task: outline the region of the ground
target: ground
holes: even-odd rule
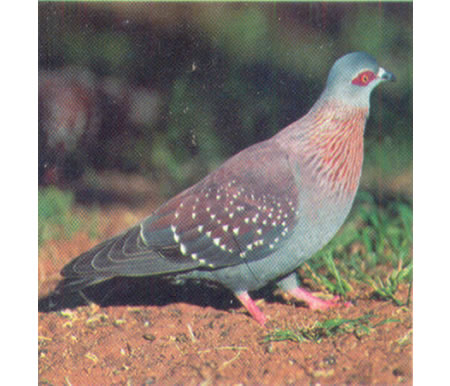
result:
[[[109,384],[131,385],[154,384],[270,384],[412,384],[412,303],[401,307],[388,300],[378,300],[367,286],[356,284],[348,299],[354,305],[323,311],[312,311],[299,302],[289,301],[271,287],[252,295],[269,320],[265,327],[260,327],[226,289],[190,283],[182,287],[147,279],[114,279],[85,292],[90,301],[79,295],[61,298],[47,297],[60,279],[58,272],[70,260],[102,239],[114,235],[150,212],[156,204],[138,208],[127,205],[101,207],[97,213],[99,232],[98,239],[89,235],[87,230],[79,230],[69,239],[50,240],[41,244],[39,260],[39,383],[76,385]],[[354,321],[361,317],[368,322],[333,330],[327,330],[316,323],[334,320]],[[402,283],[397,294],[399,299],[407,299],[410,288]],[[299,342],[300,331],[310,333],[309,338]],[[304,285],[313,291],[318,289],[306,279]],[[321,292],[320,296],[327,297],[332,295]]]

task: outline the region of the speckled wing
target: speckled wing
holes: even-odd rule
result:
[[[131,276],[168,274],[200,268],[211,269],[234,265],[264,258],[274,252],[289,235],[297,218],[298,192],[287,155],[274,141],[269,140],[251,147],[236,155],[202,181],[171,199],[143,222],[125,233],[103,243],[82,255],[63,270],[63,276],[107,276],[126,275]]]

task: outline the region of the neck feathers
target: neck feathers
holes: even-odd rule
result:
[[[334,101],[322,100],[317,103],[306,116],[293,124],[287,133],[301,137],[301,146],[294,150],[301,160],[305,168],[309,169],[310,174],[320,188],[324,188],[328,191],[354,195],[358,187],[363,161],[363,139],[364,129],[368,113],[368,108],[353,107],[345,106]]]

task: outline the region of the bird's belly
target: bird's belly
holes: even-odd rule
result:
[[[300,211],[299,221],[281,248],[265,258],[233,266],[224,268],[214,271],[214,280],[221,283],[235,292],[258,289],[275,280],[292,272],[329,242],[343,224],[351,208],[353,201],[353,197],[349,197],[345,202],[335,202],[323,203],[314,210]]]

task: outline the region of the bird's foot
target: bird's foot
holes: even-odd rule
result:
[[[257,322],[262,326],[264,326],[267,320],[267,319],[263,312],[262,312],[251,298],[248,293],[249,292],[242,292],[238,294],[236,294],[236,296],[242,304]]]
[[[352,305],[349,301],[344,303],[340,302],[340,297],[336,296],[330,300],[325,300],[317,297],[313,295],[308,291],[299,287],[295,288],[291,289],[287,292],[298,300],[300,300],[306,303],[310,309],[315,310],[327,310],[327,309],[341,306],[348,307]]]

